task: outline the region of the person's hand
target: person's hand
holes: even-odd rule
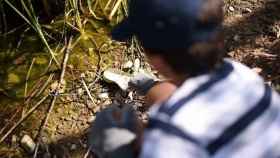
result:
[[[131,158],[135,157],[135,149],[134,142],[136,141],[138,132],[141,127],[134,110],[131,106],[127,105],[123,106],[123,108],[120,108],[115,105],[111,105],[110,107],[105,109],[98,113],[95,120],[92,124],[90,130],[89,137],[89,141],[90,149],[100,158]]]
[[[143,72],[139,72],[133,76],[130,80],[128,84],[131,89],[136,91],[137,93],[141,95],[145,95],[158,81],[158,79],[150,74],[146,73],[148,72],[141,71]]]

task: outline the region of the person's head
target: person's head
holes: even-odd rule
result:
[[[151,63],[158,71],[169,78],[173,78],[177,76],[194,76],[213,70],[221,61],[223,54],[223,37],[222,32],[223,10],[222,8],[223,4],[223,0],[130,0],[129,11],[129,16],[122,23],[115,27],[112,33],[113,38],[120,41],[123,41],[135,35],[137,37],[144,48],[145,52]]]

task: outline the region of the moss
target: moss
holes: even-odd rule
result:
[[[48,64],[49,61],[48,60],[46,57],[37,57],[35,61],[35,64],[41,65],[45,65]]]
[[[8,76],[7,83],[10,84],[16,84],[20,82],[21,80],[19,76],[17,74],[13,73],[9,73]]]

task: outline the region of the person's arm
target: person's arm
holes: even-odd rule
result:
[[[168,99],[174,92],[177,88],[174,84],[167,82],[158,82],[160,83],[156,83],[153,87],[149,88],[151,89],[147,92],[146,97],[146,101],[147,105],[159,104],[160,103]]]
[[[152,130],[147,132],[145,135],[144,141],[142,147],[139,157],[140,158],[209,158],[208,153],[202,148],[191,142],[178,137],[171,134],[171,135],[157,129],[156,130]]]
[[[177,87],[173,84],[167,81],[160,81],[147,73],[141,72],[140,72],[132,78],[131,79],[129,83],[130,87],[135,90],[140,95],[146,96],[146,104],[149,105],[157,104],[162,102],[169,98],[171,95],[172,94],[173,94]]]

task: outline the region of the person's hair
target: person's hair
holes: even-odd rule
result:
[[[224,55],[224,44],[223,31],[219,28],[212,36],[211,38],[206,41],[193,43],[188,49],[161,50],[146,48],[150,54],[157,54],[162,56],[164,60],[168,63],[175,72],[182,74],[186,74],[190,76],[194,76],[202,73],[210,71],[216,68],[221,62]],[[221,26],[223,21],[223,0],[204,0],[201,12],[198,21],[200,26],[207,25],[216,25]]]

